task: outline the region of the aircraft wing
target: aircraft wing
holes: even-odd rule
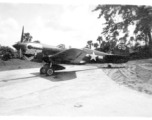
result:
[[[48,57],[53,61],[54,61],[58,63],[59,63],[71,64],[69,63],[73,64],[71,63],[75,64],[73,63],[77,64],[85,62],[83,61],[82,60],[86,54],[86,52],[80,49],[71,48],[73,49],[68,49],[63,51],[51,56],[52,57]]]
[[[89,49],[87,48],[82,49],[88,54],[92,56],[98,57],[96,58],[93,57],[93,58],[95,61],[93,62],[106,63],[124,63],[128,61],[129,60],[129,56],[124,55],[112,54],[98,51]]]
[[[119,55],[111,54],[106,53],[94,50],[86,49],[79,49],[71,48],[73,49],[68,49],[53,55],[49,57],[50,60],[56,63],[61,64],[82,64],[93,60],[92,58],[93,55],[94,57],[93,57],[95,61],[93,62],[106,63],[124,63],[128,61],[128,56]],[[90,61],[83,59],[85,58],[89,58],[86,56],[90,55],[91,57],[89,60]],[[95,56],[97,58],[94,58]]]

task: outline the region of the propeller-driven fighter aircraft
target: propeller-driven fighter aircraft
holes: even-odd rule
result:
[[[18,43],[14,45],[13,46],[17,49],[21,50],[25,56],[32,54],[33,56],[33,52],[29,53],[26,51],[32,51],[32,49],[35,53],[38,50],[42,50],[40,51],[44,54],[43,59],[43,60],[45,63],[40,69],[40,74],[46,74],[47,76],[51,76],[57,70],[61,70],[65,69],[65,67],[60,65],[61,64],[84,64],[89,62],[92,61],[99,63],[107,63],[109,64],[108,67],[112,67],[109,65],[112,63],[118,64],[119,63],[125,63],[129,60],[129,56],[122,55],[110,54],[86,48],[81,49],[73,48],[67,49],[63,46],[65,45],[54,46],[50,46],[39,43],[28,42],[26,43]],[[23,32],[22,30],[22,34],[23,36]],[[21,36],[21,40],[22,42],[22,38]]]

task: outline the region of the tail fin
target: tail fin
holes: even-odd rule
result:
[[[24,32],[24,27],[23,25],[22,31],[21,38],[20,42],[23,42],[23,38]]]
[[[56,47],[60,48],[65,49],[65,45],[63,44],[61,44]]]

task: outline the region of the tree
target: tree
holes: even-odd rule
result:
[[[31,35],[28,40],[30,42],[31,42],[33,37]]]
[[[100,45],[97,43],[95,43],[93,44],[96,49],[98,49],[96,48]]]
[[[101,44],[102,39],[103,40],[102,36],[98,36],[97,40],[99,43],[100,46]]]
[[[14,50],[11,48],[7,46],[1,46],[0,50],[1,52],[2,60],[7,60],[12,58],[13,56],[14,58]]]
[[[32,42],[39,43],[41,42],[39,40],[36,40]]]
[[[86,43],[88,44],[90,49],[91,49],[92,44],[93,46],[92,40],[90,40]]]
[[[86,44],[85,48],[89,48],[88,44],[87,46]]]
[[[23,42],[31,42],[33,37],[29,34],[31,33],[24,33],[23,38]]]
[[[112,35],[116,32],[114,31],[122,31],[122,32],[127,34],[129,33],[128,28],[129,25],[135,25],[134,35],[135,34],[143,34],[148,38],[149,42],[149,49],[152,55],[152,40],[151,36],[152,24],[152,8],[151,6],[147,6],[127,5],[98,5],[93,11],[101,10],[99,11],[101,11],[98,18],[104,17],[106,21],[105,26],[103,29],[103,30],[102,34],[107,35],[114,36]],[[119,17],[117,16],[121,17],[121,21],[117,21],[116,23],[116,17]],[[126,37],[128,36],[123,36]]]
[[[113,36],[115,39],[118,35],[119,37],[119,32],[118,31],[114,31]]]

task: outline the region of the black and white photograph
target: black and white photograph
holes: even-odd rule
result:
[[[135,2],[131,3],[108,2],[100,0],[96,2],[70,2],[65,0],[61,2],[36,2],[30,1],[26,2],[0,1],[0,117],[9,116],[61,117],[131,117],[148,118],[152,117],[152,4],[147,4]]]

